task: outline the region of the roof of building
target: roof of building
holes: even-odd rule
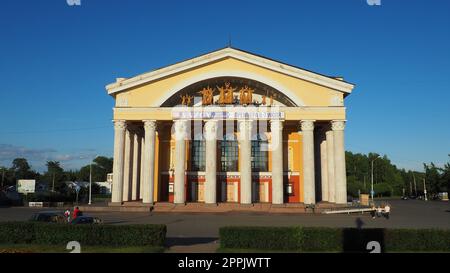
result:
[[[119,78],[113,83],[107,85],[106,88],[109,95],[165,77],[215,61],[227,58],[233,58],[247,62],[256,65],[308,81],[334,89],[349,94],[354,87],[354,84],[344,81],[342,77],[338,77],[328,76],[299,67],[291,65],[254,53],[229,46],[216,50],[167,66],[163,67],[129,78]]]

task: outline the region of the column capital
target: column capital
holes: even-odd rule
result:
[[[150,130],[154,130],[152,131],[156,130],[157,124],[156,120],[143,120],[144,126],[145,131]]]
[[[174,123],[174,127],[175,139],[178,140],[184,140],[186,136],[187,132],[187,121],[185,120],[175,120]]]
[[[218,120],[208,120],[205,122],[204,129],[204,135],[207,141],[208,140],[215,140],[217,135]]]
[[[345,120],[334,120],[332,121],[331,122],[331,127],[333,131],[343,131],[345,128]]]
[[[314,129],[314,124],[315,120],[301,120],[300,122],[300,126],[302,131],[313,131]]]
[[[126,121],[124,120],[113,120],[114,125],[114,129],[117,130],[125,130],[127,127]]]
[[[270,119],[271,131],[279,130],[283,130],[284,122],[283,120],[275,119],[271,120]]]

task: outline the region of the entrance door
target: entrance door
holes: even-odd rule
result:
[[[221,202],[227,202],[227,183],[226,181],[222,181],[221,184]]]
[[[191,200],[192,202],[196,202],[198,198],[198,183],[196,182],[191,182]]]
[[[191,201],[194,202],[204,202],[204,185],[203,183],[195,182],[191,182]]]
[[[268,183],[266,182],[261,182],[263,183],[259,183],[259,201],[262,202],[269,202],[268,197]]]
[[[198,183],[198,197],[197,201],[200,202],[204,202],[204,183]]]
[[[236,191],[236,187],[235,183],[227,183],[227,202],[237,202],[237,201],[235,197],[236,196],[235,191]]]

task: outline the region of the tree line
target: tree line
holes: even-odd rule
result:
[[[438,167],[433,163],[423,164],[423,171],[414,171],[397,168],[386,155],[382,156],[375,153],[362,154],[346,151],[347,183],[348,194],[357,197],[359,192],[364,193],[370,193],[371,188],[372,170],[373,164],[373,172],[374,190],[376,196],[403,196],[401,195],[414,196],[423,195],[424,184],[428,194],[436,194],[440,192],[444,192],[450,190],[450,160],[442,167]],[[56,191],[61,188],[61,184],[65,181],[89,181],[90,168],[90,164],[84,166],[77,170],[64,170],[59,161],[47,161],[46,165],[47,170],[42,174],[33,170],[25,158],[17,158],[12,161],[11,167],[0,167],[0,176],[2,188],[16,184],[17,179],[35,179],[39,183],[43,183],[47,185],[48,189]],[[107,173],[112,173],[113,163],[113,159],[105,156],[97,156],[92,163],[92,181],[106,181]]]
[[[35,179],[37,183],[43,183],[51,190],[58,191],[63,186],[63,182],[68,181],[89,181],[91,166],[92,168],[92,182],[101,182],[106,181],[108,173],[112,173],[113,163],[113,159],[108,157],[98,156],[93,160],[91,164],[86,165],[77,170],[64,170],[59,161],[46,161],[46,172],[40,173],[32,169],[26,158],[17,158],[13,160],[10,167],[0,167],[0,179],[2,188],[13,185],[16,185],[16,181],[20,179]]]
[[[419,196],[423,195],[425,186],[428,195],[432,196],[442,192],[447,192],[450,188],[450,159],[443,167],[439,167],[432,163],[423,163],[423,171],[414,171],[397,168],[386,155],[382,156],[378,154],[374,153],[363,154],[359,153],[346,152],[347,182],[348,195],[357,196],[358,192],[365,193],[370,193],[371,189],[372,169],[373,164],[373,179],[375,196]]]

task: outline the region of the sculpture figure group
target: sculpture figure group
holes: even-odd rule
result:
[[[202,94],[202,105],[212,105],[216,103],[220,105],[234,104],[247,105],[253,104],[258,105],[266,105],[273,106],[274,95],[270,95],[268,98],[266,95],[262,95],[262,101],[260,102],[253,101],[253,93],[256,91],[246,85],[239,90],[239,96],[234,97],[234,93],[238,88],[233,88],[229,82],[225,82],[224,86],[215,86],[219,92],[219,96],[218,100],[214,103],[214,93],[215,89],[209,86],[205,87],[197,93]],[[187,106],[191,106],[193,101],[193,96],[186,95],[180,95],[181,100],[181,104]],[[270,99],[269,103],[267,103],[267,99]]]

